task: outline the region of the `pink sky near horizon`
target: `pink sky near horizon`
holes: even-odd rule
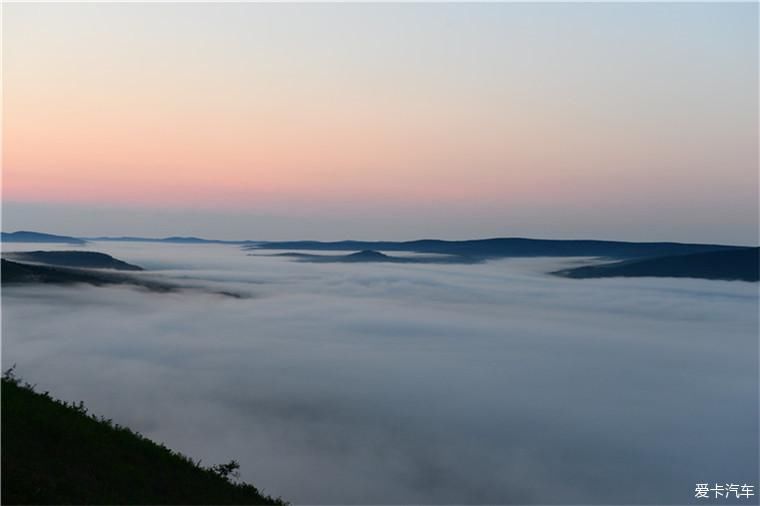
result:
[[[667,210],[670,201],[700,213],[734,205],[733,217],[753,210],[757,199],[757,119],[754,68],[745,58],[757,55],[757,47],[745,47],[757,26],[743,23],[743,10],[704,7],[567,6],[502,4],[489,6],[204,4],[200,5],[9,4],[4,7],[3,34],[3,200],[8,202],[225,209],[236,211],[276,209],[298,216],[316,208],[365,211],[391,206],[411,208],[417,203],[475,212],[508,212],[545,202],[548,210],[596,204],[602,213],[648,205]]]

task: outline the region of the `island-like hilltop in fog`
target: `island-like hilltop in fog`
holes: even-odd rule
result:
[[[342,255],[335,255],[315,254],[292,252],[274,254],[271,256],[288,257],[301,262],[320,263],[393,263],[416,264],[428,263],[437,264],[470,264],[484,261],[484,259],[470,257],[462,255],[441,255],[419,256],[393,256],[374,250],[363,250],[358,252]]]
[[[137,271],[145,271],[142,267],[120,260],[104,253],[89,251],[29,251],[3,253],[1,276],[3,285],[76,285],[108,286],[121,285],[136,287],[154,292],[173,292],[194,288],[176,284],[159,277],[132,275]],[[212,290],[200,287],[200,290],[228,297],[241,298],[244,294]]]
[[[132,271],[137,271],[144,270],[140,267],[117,259],[107,254],[91,251],[29,251],[27,252],[15,252],[5,253],[3,257],[13,260],[24,262],[45,264],[58,266],[92,268],[108,269]]]

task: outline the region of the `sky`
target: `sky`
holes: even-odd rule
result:
[[[405,239],[432,237],[457,239],[494,236],[660,240],[758,244],[758,4],[603,4],[174,4],[7,4],[3,5],[3,230],[29,229],[78,235],[195,235],[226,239]]]

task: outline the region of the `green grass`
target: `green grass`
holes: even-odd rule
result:
[[[233,462],[208,468],[179,453],[160,445],[127,428],[87,413],[83,404],[72,404],[53,399],[46,393],[35,392],[32,386],[18,380],[10,370],[2,377],[2,504],[287,504],[282,501],[262,494],[253,485],[231,481],[229,477],[236,474],[237,463]]]

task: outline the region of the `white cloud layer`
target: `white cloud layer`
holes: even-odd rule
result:
[[[250,257],[233,246],[98,243],[88,247],[158,271],[150,273],[184,283],[249,294],[250,298],[234,299],[197,291],[163,294],[122,287],[15,287],[3,289],[3,367],[16,363],[21,376],[64,400],[84,400],[90,409],[209,464],[239,459],[244,480],[295,503],[683,503],[693,501],[694,484],[705,481],[755,483],[758,472],[758,295],[756,283],[653,279],[568,280],[543,274],[573,260],[521,259],[496,261],[479,265],[307,264],[274,257]]]

